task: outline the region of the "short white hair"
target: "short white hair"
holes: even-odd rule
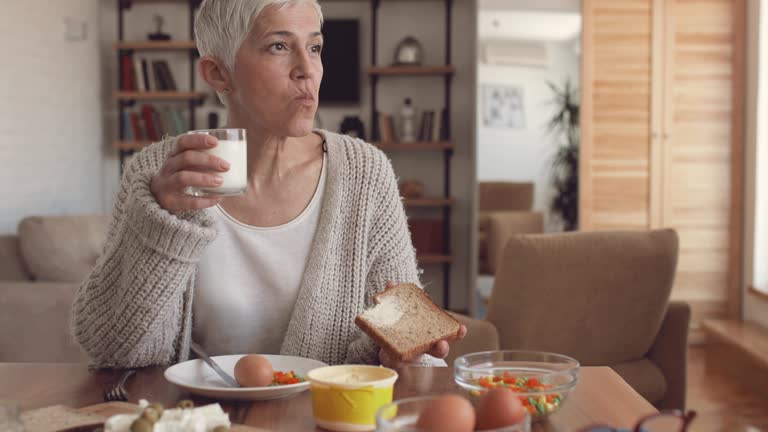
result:
[[[322,26],[323,18],[321,7],[316,0],[203,0],[195,20],[195,36],[197,47],[201,56],[211,56],[223,62],[228,71],[233,70],[237,52],[252,28],[254,23],[264,9],[269,6],[275,6],[279,8],[301,4],[310,4],[316,7]]]

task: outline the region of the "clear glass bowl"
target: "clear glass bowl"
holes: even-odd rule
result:
[[[535,422],[544,419],[559,409],[578,382],[580,362],[570,357],[552,353],[529,351],[490,351],[468,354],[454,360],[454,378],[456,383],[468,392],[471,397],[478,397],[492,388],[502,386],[508,387],[515,391]]]
[[[422,396],[403,399],[384,406],[376,413],[376,432],[426,432],[415,426],[422,411],[434,400],[441,396]],[[530,432],[531,428],[531,417],[526,415],[525,420],[518,424],[501,428],[485,430],[481,432]]]

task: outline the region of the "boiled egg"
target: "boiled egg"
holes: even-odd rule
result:
[[[272,383],[274,372],[271,362],[266,358],[262,356],[253,354],[242,356],[237,362],[234,369],[235,379],[241,387],[260,387],[267,386]]]
[[[526,411],[518,396],[511,389],[501,387],[492,389],[488,392],[478,401],[477,408],[477,428],[479,431],[507,427],[520,423],[525,419]]]
[[[419,416],[416,426],[418,429],[427,432],[473,432],[475,424],[475,412],[470,402],[466,399],[457,395],[446,395],[432,400],[424,409]]]

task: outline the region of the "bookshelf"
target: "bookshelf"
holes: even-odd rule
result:
[[[154,100],[170,100],[191,101],[195,101],[203,99],[206,93],[198,92],[162,91],[114,91],[114,99],[120,101]]]
[[[133,123],[125,121],[126,112],[138,102],[143,101],[177,102],[185,106],[184,113],[188,120],[186,129],[195,129],[196,109],[206,97],[205,93],[195,91],[195,67],[198,54],[194,40],[194,14],[202,0],[116,0],[118,8],[118,40],[114,42],[113,47],[117,55],[118,69],[118,90],[114,90],[113,97],[118,107],[118,136],[112,146],[119,152],[121,171],[127,156],[152,143],[143,137],[133,138],[134,133],[127,128],[133,128]],[[178,52],[187,54],[189,77],[189,89],[165,90],[152,89],[139,91],[125,89],[125,70],[124,57],[129,56],[133,59],[135,54],[143,52]],[[125,40],[125,13],[135,7],[147,7],[166,3],[174,3],[186,5],[188,10],[189,30],[188,39],[163,41],[141,40]],[[150,84],[145,83],[148,89]]]
[[[455,71],[455,67],[451,65],[446,65],[442,66],[373,66],[368,68],[368,74],[374,76],[430,76],[453,75]]]
[[[453,198],[409,198],[403,199],[403,204],[407,207],[448,207],[453,206],[454,202]]]
[[[418,254],[417,257],[418,262],[423,265],[436,264],[440,264],[447,265],[452,263],[453,258],[451,255],[431,254]]]
[[[440,141],[430,142],[387,142],[386,143],[378,142],[372,143],[380,149],[384,151],[397,151],[401,152],[414,151],[438,151],[453,150],[454,146],[453,142],[447,141]]]
[[[372,33],[371,42],[371,64],[367,69],[370,87],[371,101],[371,129],[375,140],[380,140],[382,136],[388,137],[387,133],[381,134],[379,128],[379,114],[377,102],[377,90],[381,81],[391,77],[432,77],[443,80],[443,87],[446,116],[442,119],[445,133],[438,133],[438,141],[404,142],[373,142],[377,147],[386,152],[431,152],[441,159],[443,179],[442,196],[416,199],[406,199],[402,201],[406,208],[441,213],[443,242],[443,253],[435,254],[417,253],[417,260],[420,266],[430,265],[441,266],[443,277],[442,298],[443,308],[451,309],[450,283],[451,267],[453,260],[451,249],[451,219],[454,200],[451,194],[451,162],[455,145],[451,138],[451,93],[452,79],[456,71],[451,61],[451,25],[453,0],[437,0],[445,6],[444,64],[411,66],[389,65],[377,65],[377,44],[379,24],[378,18],[380,5],[384,0],[369,0],[371,5],[371,15]]]

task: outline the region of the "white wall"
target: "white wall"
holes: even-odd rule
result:
[[[768,117],[768,0],[750,0],[746,3],[748,8],[747,35],[747,142],[745,156],[746,176],[744,274],[745,287],[751,285],[768,294],[768,127],[765,123],[757,120]],[[768,327],[768,302],[764,299],[745,292],[743,296],[745,318]]]
[[[477,172],[479,181],[501,180],[506,181],[533,181],[535,186],[534,209],[547,213],[548,204],[552,191],[549,174],[549,166],[556,148],[554,144],[556,137],[546,131],[546,125],[553,111],[550,103],[554,97],[546,82],[552,82],[561,88],[567,78],[573,85],[578,86],[579,80],[579,58],[573,48],[574,41],[542,43],[546,48],[549,61],[546,67],[526,67],[480,64],[478,68],[477,141]],[[484,85],[505,85],[522,87],[525,107],[525,127],[521,129],[508,129],[485,127],[483,123],[483,99],[482,94]]]
[[[0,98],[3,102],[0,114],[0,160],[3,166],[0,172],[0,233],[14,233],[19,220],[27,215],[42,214],[92,213],[106,211],[103,188],[101,103],[100,99],[101,81],[98,46],[99,36],[98,13],[100,0],[73,0],[52,2],[45,0],[3,0],[0,16],[0,50],[3,54],[0,64]]]

